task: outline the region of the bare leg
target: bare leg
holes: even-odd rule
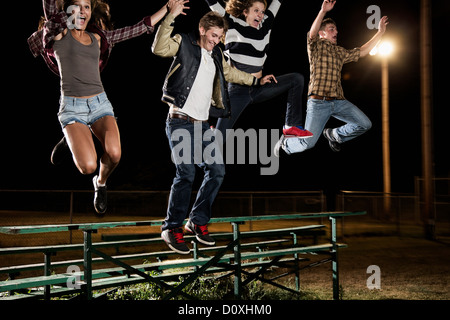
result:
[[[97,165],[97,156],[94,143],[91,132],[88,126],[77,122],[72,124],[67,125],[63,130],[68,144],[72,153],[73,159],[76,166],[81,173],[85,175],[90,174],[96,171]]]
[[[91,127],[92,131],[101,143],[105,152],[104,153],[100,160],[100,166],[98,182],[100,184],[106,184],[107,180],[119,163],[121,158],[121,148],[120,135],[118,127],[115,118],[111,116],[105,116],[94,123]]]
[[[97,156],[93,139],[92,132],[98,138],[101,143],[104,150],[103,156],[101,157],[99,174],[93,178],[93,182],[95,191],[94,202],[94,207],[97,213],[101,214],[105,213],[107,206],[106,181],[117,166],[121,157],[121,150],[120,135],[115,118],[111,116],[105,116],[94,123],[89,130],[88,126],[78,123],[74,123],[66,126],[64,130],[67,142],[72,152],[74,163],[82,174],[91,174],[95,172],[97,168]]]

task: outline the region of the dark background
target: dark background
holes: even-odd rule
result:
[[[35,31],[42,12],[41,0],[25,1],[19,6],[17,2],[6,4],[14,7],[7,11],[8,27],[3,29],[4,42],[3,69],[4,74],[1,137],[2,148],[0,189],[92,189],[91,177],[82,176],[71,161],[55,167],[50,162],[51,149],[63,137],[56,114],[59,106],[59,78],[50,72],[41,58],[34,59],[25,40]],[[154,35],[145,35],[116,45],[102,78],[106,92],[115,109],[121,135],[123,154],[121,163],[107,183],[110,190],[169,190],[175,171],[170,158],[170,153],[164,129],[168,106],[160,101],[163,81],[172,60],[157,57],[150,51]],[[382,191],[381,104],[381,71],[379,58],[368,56],[355,63],[347,64],[343,70],[343,85],[346,98],[363,110],[373,122],[373,127],[368,133],[343,145],[341,153],[333,153],[323,137],[312,150],[289,156],[281,153],[279,173],[273,176],[260,176],[260,165],[228,165],[222,190],[323,190],[330,195],[341,189],[348,190]],[[392,192],[414,192],[414,176],[421,176],[421,165],[419,9],[420,1],[346,1],[340,0],[329,15],[338,23],[338,45],[351,48],[362,45],[375,34],[375,30],[369,30],[366,26],[368,6],[374,4],[380,7],[383,15],[389,16],[390,23],[385,37],[395,41],[395,53],[390,59],[390,111]],[[321,6],[321,0],[305,1],[284,0],[273,27],[265,73],[279,75],[292,72],[300,72],[309,80],[309,66],[306,49],[306,35]],[[448,143],[450,136],[447,124],[448,106],[446,99],[448,82],[443,81],[447,69],[445,27],[450,12],[448,2],[433,0],[433,69],[434,168],[436,176],[448,177],[450,173]],[[281,129],[284,122],[286,95],[266,103],[248,106],[234,128]],[[116,27],[131,25],[159,9],[165,1],[126,1],[110,0],[112,17]],[[198,19],[210,9],[204,0],[191,0],[188,15],[177,18],[175,32],[187,32],[197,27]],[[339,126],[339,121],[331,120],[328,126]],[[304,97],[304,113],[306,113],[306,97]]]

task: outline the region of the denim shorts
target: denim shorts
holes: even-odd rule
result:
[[[65,96],[61,96],[60,107],[58,114],[58,118],[62,128],[64,129],[67,125],[77,122],[90,126],[98,120],[106,116],[114,116],[113,108],[105,93],[104,92],[90,98],[78,98]]]

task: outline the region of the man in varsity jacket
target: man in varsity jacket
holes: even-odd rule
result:
[[[185,5],[188,1],[176,1],[158,30],[152,48],[155,54],[162,57],[175,57],[165,80],[162,100],[169,105],[169,112],[166,124],[166,132],[176,168],[176,175],[172,184],[166,218],[162,226],[162,237],[171,249],[182,254],[188,254],[190,250],[184,240],[183,223],[188,214],[192,187],[197,165],[204,171],[203,181],[185,227],[187,231],[195,234],[199,242],[208,245],[215,245],[214,239],[209,235],[207,224],[211,217],[211,207],[222,183],[225,171],[221,155],[215,154],[213,162],[203,158],[205,149],[218,151],[217,141],[203,141],[204,134],[209,130],[208,117],[213,116],[217,117],[230,116],[230,105],[225,82],[234,82],[244,85],[252,86],[262,85],[276,79],[272,74],[260,79],[231,67],[226,63],[221,50],[216,46],[227,29],[226,21],[218,14],[211,12],[202,17],[199,23],[199,35],[189,34],[177,34],[171,38],[175,18],[186,9]],[[196,150],[201,150],[200,160]]]

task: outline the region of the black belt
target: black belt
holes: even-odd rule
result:
[[[205,123],[209,121],[205,120],[198,120],[194,118],[190,117],[189,116],[177,113],[169,113],[168,117],[170,118],[174,118],[179,119],[186,120],[192,123],[199,122]]]

